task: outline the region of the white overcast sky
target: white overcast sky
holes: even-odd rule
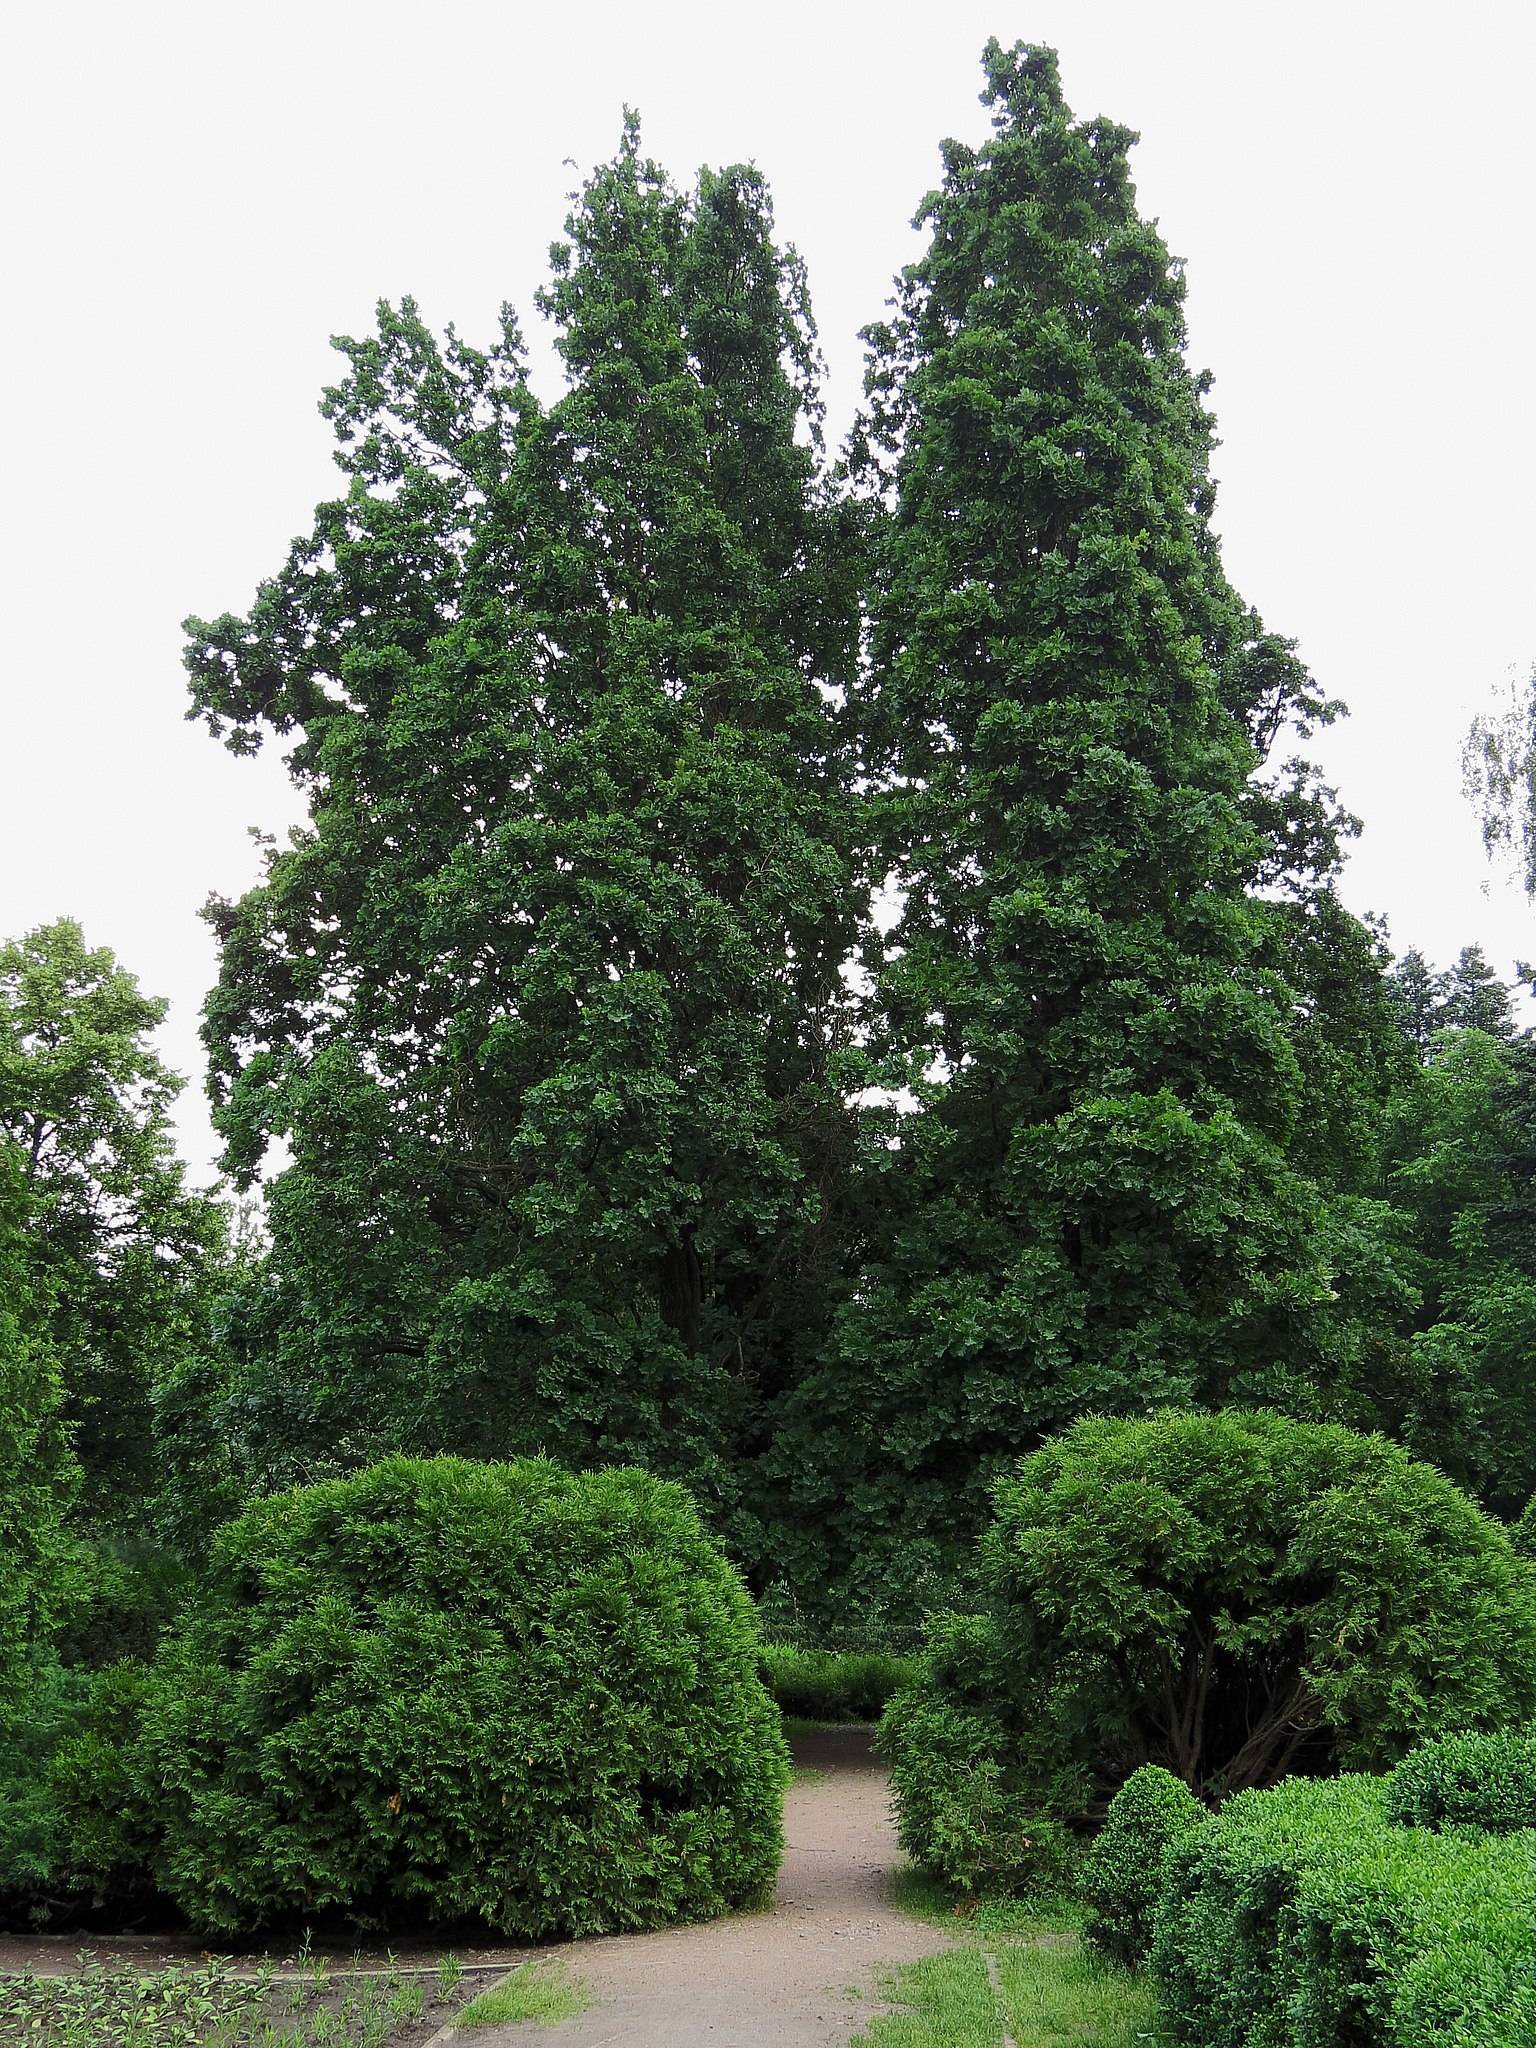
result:
[[[211,1159],[196,1028],[215,960],[197,906],[255,877],[249,825],[280,829],[296,815],[276,754],[238,762],[183,718],[180,618],[245,606],[335,478],[316,397],[333,372],[328,335],[367,329],[376,298],[414,292],[431,320],[486,339],[503,298],[539,327],[531,303],[576,174],[612,151],[625,101],[641,109],[647,148],[683,179],[700,164],[755,159],[771,180],[781,229],[807,259],[840,429],[860,388],[859,327],[880,312],[945,135],[982,136],[977,57],[988,34],[1053,43],[1073,108],[1136,127],[1139,194],[1188,268],[1193,358],[1215,370],[1221,529],[1233,579],[1354,714],[1323,743],[1325,763],[1367,828],[1346,880],[1352,906],[1386,912],[1399,950],[1417,944],[1439,961],[1478,939],[1503,970],[1536,947],[1536,911],[1488,875],[1459,787],[1459,739],[1472,713],[1536,658],[1536,399],[1533,395],[1536,13],[1527,0],[1335,5],[1135,0],[885,4],[463,0],[30,1],[0,29],[0,369],[8,416],[0,510],[0,935],[68,912],[172,1006],[163,1048],[194,1081],[182,1102],[183,1143],[199,1174]]]

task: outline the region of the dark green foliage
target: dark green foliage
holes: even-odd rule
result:
[[[118,1916],[154,1896],[150,1865],[156,1838],[152,1795],[135,1769],[135,1745],[151,1679],[147,1666],[129,1659],[91,1673],[53,1669],[34,1698],[25,1740],[9,1750],[0,1769],[0,1920],[31,1924],[106,1912]]]
[[[97,1670],[126,1658],[146,1662],[153,1656],[162,1629],[171,1619],[189,1586],[188,1567],[175,1556],[139,1540],[75,1540],[63,1551],[60,1568],[60,1611],[56,1647],[63,1664]]]
[[[1532,1498],[1510,1532],[1512,1544],[1518,1553],[1536,1563],[1536,1497]]]
[[[932,1621],[916,1684],[894,1696],[879,1727],[877,1745],[891,1763],[900,1841],[916,1862],[962,1892],[1022,1895],[1059,1888],[1075,1867],[1075,1847],[1055,1814],[1079,1812],[1088,1796],[1083,1774],[1049,1742],[1035,1743],[1030,1730],[1019,1729],[1010,1753],[1004,1754],[996,1709],[1000,1680],[996,1635],[988,1616],[943,1615]]]
[[[357,1475],[262,1501],[217,1537],[205,1585],[159,1656],[140,1754],[164,1832],[156,1871],[175,1902],[202,1927],[248,1930],[336,1910],[362,1922],[475,1920],[504,1935],[578,1934],[711,1916],[762,1896],[777,1870],[786,1757],[777,1712],[758,1680],[751,1604],[681,1491],[633,1470],[573,1476],[542,1460],[503,1464],[392,1458]]]
[[[1206,1819],[1206,1810],[1183,1782],[1158,1765],[1146,1765],[1132,1773],[1111,1801],[1103,1825],[1084,1864],[1081,1890],[1092,1914],[1085,1928],[1086,1938],[1123,1967],[1138,1968],[1149,1958],[1153,1935],[1153,1915],[1163,1883],[1170,1848]]]
[[[1283,730],[1307,731],[1331,713],[1285,643],[1267,632],[1226,583],[1215,538],[1206,385],[1186,364],[1182,274],[1134,199],[1125,128],[1071,118],[1050,52],[991,45],[985,59],[993,132],[980,148],[945,143],[942,182],[923,204],[929,246],[902,280],[895,318],[874,331],[862,473],[887,515],[875,532],[870,669],[859,700],[879,793],[872,817],[900,910],[886,941],[870,937],[871,1047],[893,1100],[869,1117],[858,1213],[865,1230],[858,1281],[817,1365],[792,1399],[775,1459],[790,1506],[780,1540],[800,1584],[906,1572],[913,1549],[950,1556],[984,1517],[989,1482],[1044,1435],[1082,1413],[1245,1399],[1376,1420],[1350,1288],[1335,1264],[1353,1240],[1326,1227],[1330,1186],[1356,1172],[1394,1045],[1377,948],[1326,888],[1341,823],[1294,762],[1266,780],[1262,760]]]
[[[721,1527],[729,1520],[764,1404],[818,1325],[834,1210],[853,1139],[844,1062],[852,1002],[842,977],[866,894],[856,867],[855,766],[838,710],[857,650],[857,530],[820,478],[815,344],[798,261],[777,247],[763,179],[739,166],[679,193],[641,153],[634,124],[576,203],[544,298],[570,387],[548,411],[529,392],[513,322],[486,353],[431,334],[411,303],[380,307],[377,336],[343,343],[349,374],[326,398],[348,482],[245,617],[189,622],[193,702],[238,752],[281,734],[312,814],[244,900],[210,907],[223,961],[206,1020],[218,1114],[232,1172],[248,1181],[274,1140],[292,1149],[271,1190],[272,1261],[247,1289],[223,1383],[182,1380],[165,1419],[192,1441],[235,1419],[232,1488],[353,1465],[382,1448],[549,1452],[575,1465],[632,1458],[685,1478]]]
[[[1403,1220],[1416,1298],[1412,1327],[1412,1392],[1399,1426],[1410,1445],[1505,1513],[1516,1513],[1536,1487],[1536,1381],[1528,1366],[1536,1346],[1536,1040],[1508,1042],[1470,1026],[1437,1035],[1425,1063],[1392,1100],[1383,1133],[1384,1187]]]
[[[946,1870],[959,1814],[980,1803],[1010,1839],[1028,1830],[1030,1815],[1088,1813],[1140,1762],[1161,1762],[1195,1791],[1218,1797],[1304,1769],[1389,1765],[1425,1736],[1474,1727],[1508,1727],[1536,1711],[1536,1577],[1512,1551],[1506,1532],[1438,1473],[1384,1440],[1264,1414],[1232,1411],[1134,1421],[1085,1420],[1046,1446],[996,1489],[996,1517],[981,1546],[982,1612],[937,1627],[914,1689],[893,1701],[884,1725],[906,1846],[923,1863]]]
[[[1536,1834],[1451,1836],[1390,1825],[1384,1780],[1351,1776],[1320,1784],[1295,1780],[1272,1791],[1244,1793],[1171,1851],[1151,1959],[1164,2019],[1175,2041],[1196,2048],[1526,2048],[1536,2036]]]
[[[894,1692],[911,1683],[915,1673],[914,1659],[878,1652],[835,1652],[766,1642],[759,1653],[763,1679],[784,1714],[818,1721],[837,1722],[873,1722],[880,1718]]]
[[[1536,1733],[1494,1733],[1447,1736],[1413,1751],[1391,1774],[1386,1801],[1387,1816],[1397,1824],[1435,1828],[1464,1825],[1495,1833],[1536,1828]]]

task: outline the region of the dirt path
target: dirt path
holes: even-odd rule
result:
[[[889,1878],[902,1861],[889,1810],[887,1776],[871,1755],[866,1730],[825,1730],[795,1742],[796,1763],[825,1775],[793,1784],[786,1798],[786,1852],[773,1911],[647,1935],[590,1940],[556,1953],[584,1981],[594,2002],[582,2015],[556,2028],[506,2027],[459,2037],[470,2048],[723,2048],[842,2048],[879,2003],[874,1995],[880,1966],[910,1959],[950,1945],[943,1931],[904,1916],[889,1902]]]

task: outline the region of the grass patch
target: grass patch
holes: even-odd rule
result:
[[[1077,2048],[1150,2048],[1164,2039],[1158,2027],[1151,1983],[1085,1951],[1075,1939],[1051,1946],[1029,1945],[998,1950],[997,1963],[1002,2002],[1017,2048],[1065,2048],[1065,2044],[1077,2044]]]
[[[469,2028],[528,2021],[554,2026],[577,2015],[591,2002],[582,1982],[570,1978],[560,1964],[543,1962],[522,1966],[498,1984],[474,1999],[459,2015],[458,2024]]]
[[[805,1786],[818,1784],[826,1781],[828,1774],[824,1769],[796,1764],[791,1767],[791,1783]]]
[[[1081,1902],[1071,1897],[1043,1895],[1026,1900],[991,1899],[960,1896],[931,1873],[910,1865],[896,1874],[891,1887],[894,1903],[910,1916],[953,1932],[966,1930],[978,1936],[1005,1936],[1044,1940],[1077,1934],[1083,1923],[1086,1911]]]
[[[787,1714],[782,1717],[782,1728],[786,1739],[792,1741],[797,1738],[821,1733],[832,1727],[843,1725],[822,1720],[811,1719],[804,1716]]]
[[[1079,1936],[1085,1909],[1075,1899],[958,1902],[953,1893],[926,1873],[911,1869],[899,1875],[893,1891],[902,1910],[959,1936],[963,1946],[893,1972],[883,1992],[895,2009],[872,2020],[852,2048],[999,2048],[1009,2036],[1018,2048],[1165,2048],[1150,1984],[1084,1949]]]
[[[856,2037],[851,2048],[1001,2048],[1003,2037],[1000,2012],[988,1975],[985,1953],[970,1946],[929,1957],[900,1969],[886,1982],[885,1995],[897,2010],[873,2020],[868,2031]]]
[[[884,1653],[842,1652],[803,1649],[787,1644],[763,1643],[760,1652],[760,1671],[785,1716],[802,1717],[821,1724],[877,1722],[892,1694],[912,1683],[916,1667],[913,1659]]]

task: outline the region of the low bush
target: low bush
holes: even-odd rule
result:
[[[1124,1968],[1139,1968],[1149,1957],[1153,1935],[1153,1919],[1170,1849],[1207,1819],[1207,1811],[1182,1782],[1160,1766],[1147,1765],[1134,1772],[1111,1801],[1104,1824],[1083,1866],[1082,1893],[1091,1913],[1084,1932],[1090,1942]]]
[[[1462,1825],[1497,1833],[1536,1828],[1536,1734],[1505,1733],[1446,1737],[1412,1752],[1393,1772],[1387,1786],[1386,1811],[1396,1824],[1435,1828]]]
[[[1167,1881],[1157,1910],[1152,1966],[1164,2019],[1175,2041],[1197,2048],[1528,2048],[1536,2038],[1536,1835],[1441,1834],[1390,1823],[1384,1779],[1352,1775],[1329,1781],[1294,1780],[1267,1792],[1245,1792],[1169,1851]]]
[[[895,1697],[882,1725],[906,1847],[925,1866],[952,1874],[954,1819],[975,1805],[1003,1844],[1036,1836],[1042,1816],[1073,1823],[1096,1813],[1137,1763],[1154,1761],[1211,1800],[1295,1774],[1390,1766],[1422,1739],[1459,1729],[1516,1725],[1536,1712],[1536,1577],[1511,1548],[1507,1533],[1443,1476],[1383,1439],[1266,1414],[1234,1412],[1081,1422],[1045,1446],[995,1489],[996,1518],[981,1547],[982,1611],[934,1625],[914,1684]],[[995,1882],[1005,1881],[1006,1854],[990,1859]]]
[[[963,1893],[1027,1896],[1057,1889],[1075,1879],[1076,1846],[1052,1811],[1073,1811],[1080,1805],[1084,1787],[1079,1773],[1051,1780],[1049,1746],[1032,1746],[1025,1730],[1009,1764],[1001,1761],[991,1704],[995,1696],[995,1638],[985,1617],[950,1615],[934,1620],[916,1684],[894,1696],[877,1732],[877,1748],[891,1761],[899,1839],[914,1861]]]
[[[777,1871],[787,1759],[777,1712],[758,1679],[753,1614],[743,1588],[680,1490],[634,1470],[570,1474],[542,1460],[503,1464],[392,1458],[356,1476],[265,1499],[217,1536],[207,1580],[160,1651],[139,1747],[164,1832],[156,1867],[167,1891],[197,1925],[243,1931],[335,1911],[370,1925],[410,1918],[481,1923],[507,1936],[573,1935],[709,1916],[763,1897]]]
[[[824,1722],[873,1722],[879,1719],[893,1694],[913,1680],[916,1660],[887,1654],[808,1650],[772,1643],[763,1645],[760,1655],[762,1677],[784,1714]]]
[[[37,1925],[62,1916],[87,1919],[143,1902],[155,1891],[150,1866],[155,1838],[152,1806],[136,1776],[133,1761],[140,1719],[151,1681],[144,1664],[126,1660],[93,1673],[57,1668],[37,1696],[26,1742],[12,1746],[0,1768],[0,1920]]]

